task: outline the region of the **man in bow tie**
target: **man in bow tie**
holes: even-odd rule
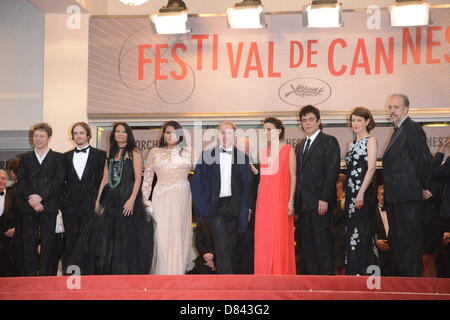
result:
[[[421,213],[422,201],[433,196],[429,190],[431,165],[432,157],[426,141],[426,135],[420,124],[412,120],[408,115],[409,107],[409,98],[402,94],[393,94],[385,101],[389,113],[390,119],[394,124],[396,129],[392,136],[383,156],[383,178],[385,194],[385,203],[387,211],[389,227],[389,244],[394,258],[394,276],[422,277],[422,253],[420,240],[421,232]]]
[[[62,209],[65,233],[65,251],[62,259],[64,272],[67,273],[67,268],[70,264],[71,255],[81,233],[85,225],[95,214],[95,203],[99,188],[103,175],[106,157],[106,152],[89,146],[89,142],[92,136],[91,129],[87,123],[83,122],[77,122],[72,126],[71,131],[72,139],[76,145],[74,149],[65,153],[66,175],[64,199],[62,205]]]
[[[15,230],[17,214],[14,198],[16,193],[14,188],[6,188],[8,179],[7,174],[4,170],[0,170],[0,277],[13,277],[17,276],[14,246],[13,238],[15,234]]]
[[[393,276],[393,260],[392,253],[388,239],[389,231],[389,225],[388,221],[387,214],[384,203],[384,186],[382,185],[378,187],[377,197],[378,201],[376,221],[376,226],[377,240],[376,245],[378,249],[379,255],[379,263],[381,270],[383,276]]]
[[[196,168],[191,184],[194,208],[199,221],[207,221],[214,243],[217,274],[234,274],[240,272],[240,264],[237,245],[240,233],[247,231],[249,212],[249,188],[252,177],[252,173],[248,156],[235,147],[235,124],[228,122],[223,122],[218,126],[219,132],[219,145],[212,149],[204,151]]]

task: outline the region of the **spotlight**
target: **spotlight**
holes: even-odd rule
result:
[[[227,17],[228,23],[230,28],[237,29],[258,28],[262,28],[266,26],[264,18],[264,10],[260,0],[243,0],[242,2],[236,3],[234,7],[227,8]]]
[[[187,9],[185,4],[183,0],[169,0],[167,5],[163,7],[155,14],[150,15],[150,18],[154,24],[158,34],[181,34],[189,32],[186,25],[188,17],[187,13]]]
[[[126,5],[133,6],[138,6],[143,4],[149,1],[147,0],[118,0],[122,3]]]
[[[430,22],[430,13],[429,15],[430,4],[421,0],[396,0],[394,4],[389,7],[390,16],[391,22],[391,26],[419,26],[428,25]]]
[[[310,28],[337,28],[342,27],[343,23],[342,24],[341,4],[336,1],[338,0],[313,0],[311,5],[307,6],[306,10],[307,12],[307,26]]]

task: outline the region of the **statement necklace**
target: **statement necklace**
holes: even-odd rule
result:
[[[123,152],[121,157],[119,161],[115,161],[115,160],[110,161],[109,168],[110,175],[109,176],[109,186],[113,189],[117,187],[120,183],[122,175],[123,169],[123,165],[125,152]],[[119,164],[117,165],[112,165],[116,163],[119,162]]]

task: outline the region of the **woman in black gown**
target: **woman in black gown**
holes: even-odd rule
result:
[[[96,206],[97,217],[93,218],[91,222],[86,225],[75,248],[71,264],[80,266],[81,274],[147,274],[151,271],[154,246],[154,222],[151,216],[147,214],[143,203],[140,189],[142,176],[142,156],[136,145],[131,129],[126,123],[115,123],[110,138],[110,148],[108,160],[105,166],[103,179],[100,188]]]
[[[365,108],[359,107],[353,110],[350,116],[350,123],[355,137],[353,141],[350,145],[346,157],[347,168],[346,193],[346,215],[345,219],[346,233],[346,249],[345,253],[346,275],[360,275],[373,274],[367,268],[372,265],[378,265],[377,260],[378,252],[376,248],[375,229],[376,207],[377,202],[375,188],[372,179],[376,169],[377,143],[375,137],[370,136],[370,131],[375,127],[375,123],[369,110]]]

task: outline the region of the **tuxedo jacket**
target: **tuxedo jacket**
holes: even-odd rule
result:
[[[5,201],[4,206],[4,211],[0,219],[0,240],[5,240],[12,239],[5,236],[4,233],[11,228],[15,228],[17,219],[17,209],[18,211],[16,196],[17,198],[17,184],[13,185],[13,186],[6,189]]]
[[[41,165],[36,156],[34,151],[27,152],[20,157],[18,173],[18,186],[20,198],[20,202],[22,205],[21,212],[35,213],[34,209],[28,204],[28,199],[30,195],[37,194],[42,197],[42,203],[45,212],[56,212],[60,207],[61,196],[63,191],[65,174],[65,167],[63,154],[54,151],[50,149]]]
[[[443,182],[442,199],[440,210],[440,215],[445,218],[450,219],[450,157],[447,158],[445,162],[441,165],[444,158],[444,154],[439,152],[435,154],[435,155],[432,161],[432,165],[431,178],[434,180]]]
[[[306,138],[301,141],[296,147],[297,171],[296,176],[295,209],[297,213],[304,211],[313,212],[317,211],[319,199],[328,202],[328,212],[334,209],[336,202],[336,181],[337,183],[340,167],[340,148],[337,139],[333,136],[327,135],[321,131],[309,148],[303,158],[303,151],[306,140]]]
[[[392,275],[393,270],[393,266],[392,247],[388,251],[384,251],[378,250],[379,257],[378,259],[379,265],[382,270],[382,275]],[[388,236],[386,233],[382,219],[379,207],[377,203],[377,212],[375,222],[375,229],[378,240],[388,240]]]
[[[253,210],[252,211],[253,216],[255,214],[256,208],[257,196],[260,179],[260,164],[254,164],[255,168],[258,170],[258,174],[253,174],[253,171],[252,174],[251,183],[249,189],[249,209]]]
[[[212,253],[214,256],[213,261],[216,262],[215,255],[213,239],[208,226],[207,222],[203,220],[197,223],[195,230],[195,245],[197,250],[199,254],[195,260],[195,264],[194,267],[195,273],[203,274],[207,274],[216,273],[206,266],[203,257],[204,253]]]
[[[195,245],[200,257],[202,261],[203,259],[203,255],[207,253],[212,253],[215,257],[215,253],[213,239],[206,221],[199,221],[195,229]]]
[[[65,166],[65,190],[62,205],[62,211],[64,216],[71,215],[93,213],[95,209],[95,203],[98,193],[101,181],[103,177],[104,168],[106,157],[106,152],[92,147],[90,147],[88,158],[86,164],[81,180],[78,176],[73,164],[73,160],[75,149],[69,151],[64,154]]]
[[[420,125],[407,117],[400,127],[392,136],[383,156],[383,179],[386,203],[394,203],[412,201],[418,201],[423,199],[423,189],[429,189],[429,185],[432,157],[426,141],[426,134]]]
[[[386,233],[381,215],[380,209],[377,203],[376,227],[375,225],[375,228],[377,236],[377,239],[382,240],[387,240],[388,238],[387,234]]]
[[[194,175],[191,181],[191,186],[194,209],[198,216],[198,221],[211,219],[215,216],[218,205],[221,185],[220,162],[220,154],[219,147],[204,151],[198,164],[196,165]],[[249,163],[249,159],[247,155],[234,147],[233,150],[233,159],[231,179],[232,203],[232,210],[238,217],[239,223],[238,232],[243,232],[247,229],[248,223],[249,201],[249,190],[252,178],[252,172]]]

